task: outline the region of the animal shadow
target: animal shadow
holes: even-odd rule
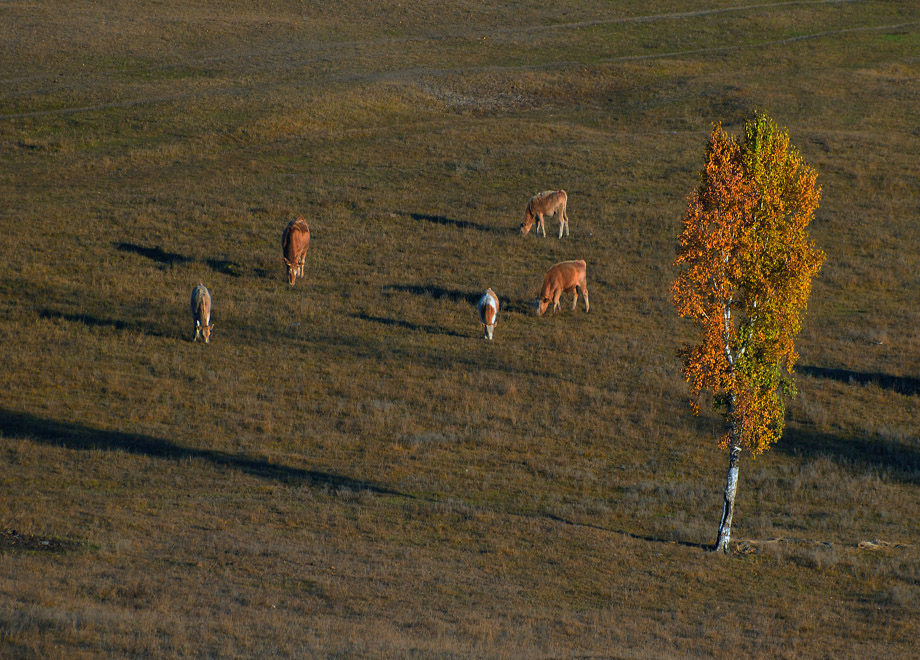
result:
[[[409,213],[408,216],[417,221],[422,221],[445,226],[450,226],[462,229],[471,229],[484,232],[497,233],[510,233],[511,228],[500,228],[470,221],[453,219],[445,216],[417,213]]]
[[[74,323],[78,323],[88,327],[107,328],[122,331],[126,330],[138,332],[151,336],[162,337],[178,335],[169,335],[161,329],[145,324],[127,321],[119,319],[102,318],[91,314],[81,313],[68,313],[46,308],[38,311],[39,317],[43,319],[56,319]]]
[[[401,328],[412,331],[424,332],[430,334],[439,334],[457,337],[463,337],[468,336],[444,328],[421,324],[412,323],[407,321],[374,316],[363,314],[350,314],[353,318],[376,323],[393,327]]]
[[[173,266],[195,261],[195,259],[178,253],[168,252],[159,247],[149,247],[131,243],[122,242],[114,244],[118,251],[129,252],[139,255],[166,266]],[[233,261],[224,259],[209,258],[205,260],[205,264],[214,272],[234,277],[240,277],[245,274],[243,266]],[[255,268],[252,273],[259,278],[268,278],[273,275],[267,270],[262,268]]]
[[[240,277],[242,274],[242,267],[238,264],[229,260],[213,259],[207,259],[206,264],[212,271],[234,277]]]
[[[509,313],[514,313],[532,316],[536,315],[535,299],[504,299],[499,297],[502,312]]]
[[[391,284],[384,287],[384,291],[390,292],[409,293],[414,295],[430,297],[437,300],[441,300],[445,299],[454,302],[463,302],[476,306],[484,291],[469,292],[452,289],[448,289],[434,285],[413,285]]]
[[[436,300],[449,300],[453,302],[464,302],[476,308],[485,290],[467,291],[448,289],[434,285],[415,285],[391,284],[384,287],[384,291],[392,292],[409,293],[415,295],[429,297]],[[497,294],[499,299],[501,313],[516,313],[528,315],[534,314],[534,299],[504,298],[499,290]]]
[[[812,377],[829,379],[844,383],[864,385],[874,383],[883,389],[890,390],[909,396],[920,394],[920,378],[902,377],[879,373],[867,373],[841,369],[810,366],[798,366],[795,371]]]
[[[192,258],[176,253],[164,251],[161,247],[149,247],[131,243],[122,242],[115,244],[116,249],[120,251],[134,253],[157,262],[164,265],[171,266],[177,265],[189,262],[193,260]]]

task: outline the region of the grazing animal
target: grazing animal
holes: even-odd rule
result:
[[[491,288],[488,288],[479,301],[478,306],[479,314],[484,332],[484,339],[492,340],[494,328],[497,323],[497,316],[499,309],[499,300]]]
[[[532,196],[526,207],[524,219],[520,226],[521,233],[526,235],[536,221],[537,228],[534,233],[538,235],[542,229],[543,237],[546,236],[544,216],[552,216],[556,215],[560,222],[559,235],[560,240],[564,231],[566,236],[569,236],[569,223],[566,209],[567,205],[567,193],[563,190],[545,191]]]
[[[589,303],[588,290],[586,284],[586,263],[583,259],[558,263],[553,266],[545,275],[540,295],[536,301],[536,310],[538,315],[543,316],[552,300],[553,306],[553,314],[560,306],[560,296],[564,292],[573,294],[572,311],[576,308],[578,293],[577,289],[581,289],[587,313],[589,309]]]
[[[284,263],[287,267],[289,284],[293,287],[297,276],[303,277],[306,254],[310,241],[310,228],[302,215],[297,220],[292,220],[285,228],[282,235],[282,254]]]
[[[195,334],[194,341],[197,341],[201,336],[205,343],[209,343],[210,334],[214,324],[210,324],[211,297],[209,291],[203,284],[199,284],[193,288],[190,303],[191,312],[195,323]]]

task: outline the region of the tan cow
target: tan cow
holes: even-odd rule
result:
[[[484,332],[484,338],[492,341],[494,328],[497,323],[497,316],[499,309],[499,302],[497,297],[490,287],[488,288],[479,301],[478,306],[479,313]]]
[[[586,263],[583,259],[557,263],[546,273],[540,295],[536,301],[536,310],[538,315],[543,315],[552,301],[553,305],[553,314],[560,306],[559,302],[562,292],[573,293],[572,311],[576,309],[579,288],[584,298],[586,312],[589,312],[589,303],[588,290],[586,284]]]
[[[191,311],[195,325],[195,334],[194,341],[197,341],[201,336],[205,343],[209,343],[209,338],[213,326],[210,322],[211,298],[209,291],[203,284],[199,284],[193,288],[190,304]]]
[[[541,230],[544,237],[546,236],[544,216],[557,216],[560,222],[559,235],[560,240],[564,231],[566,236],[569,236],[569,223],[566,209],[567,205],[567,193],[563,190],[545,191],[532,196],[526,207],[524,219],[520,227],[521,233],[527,235],[535,221],[537,226],[535,232],[538,236]]]
[[[285,228],[282,235],[282,244],[283,260],[288,270],[289,285],[293,286],[297,276],[303,277],[306,254],[310,241],[310,228],[302,215],[297,220],[292,220]]]

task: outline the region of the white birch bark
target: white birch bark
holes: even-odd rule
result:
[[[719,552],[728,553],[731,534],[731,528],[735,497],[737,488],[741,448],[732,436],[732,443],[729,449],[729,464],[723,501],[723,507],[715,550]]]

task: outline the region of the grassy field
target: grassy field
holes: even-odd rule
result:
[[[915,654],[920,605],[920,5],[883,1],[687,2],[363,2],[21,2],[0,5],[0,658],[672,658],[898,658]],[[676,352],[691,332],[669,303],[676,240],[713,121],[735,133],[755,109],[771,114],[818,173],[824,196],[811,234],[829,258],[816,280],[799,343],[798,398],[789,404],[786,435],[768,455],[742,461],[731,557],[712,554],[728,457],[717,448],[718,416],[691,414]],[[531,307],[545,271],[556,261],[586,259],[592,306],[537,319]],[[570,238],[522,236],[517,230],[528,197],[549,187],[569,191]],[[289,288],[279,250],[282,227],[302,213],[312,226],[305,278]],[[213,297],[211,344],[194,343],[188,295],[202,281]],[[482,340],[474,303],[491,286],[504,305],[493,343]]]

